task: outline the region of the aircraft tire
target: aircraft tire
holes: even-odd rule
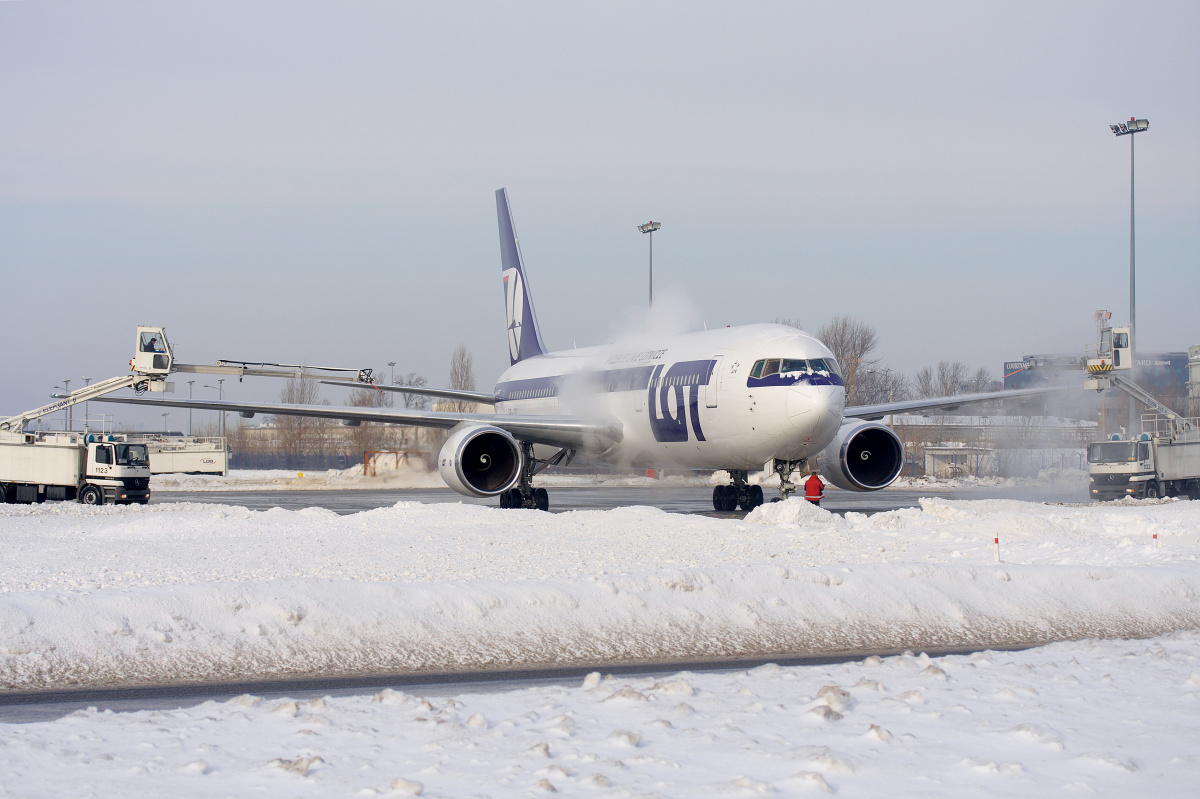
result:
[[[749,511],[763,504],[764,500],[763,492],[761,486],[755,485],[747,486],[746,499],[741,505],[742,510]]]
[[[537,510],[544,511],[548,511],[549,505],[548,491],[544,488],[534,489],[534,497]]]

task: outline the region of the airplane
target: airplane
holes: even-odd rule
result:
[[[567,465],[582,452],[595,461],[632,468],[679,468],[728,471],[730,483],[714,487],[713,504],[717,511],[748,510],[764,503],[762,487],[749,484],[749,473],[769,467],[780,477],[781,499],[797,490],[791,478],[816,458],[819,471],[833,486],[852,491],[876,491],[894,482],[904,465],[903,445],[894,432],[878,420],[889,414],[939,409],[1052,393],[1056,388],[1041,387],[847,407],[843,372],[831,350],[807,332],[781,324],[751,324],[564,351],[547,351],[540,330],[505,188],[496,197],[510,365],[490,393],[412,386],[376,386],[380,389],[491,406],[493,413],[277,404],[215,400],[108,398],[104,401],[237,412],[248,419],[259,413],[331,418],[352,426],[368,422],[434,427],[450,431],[438,455],[438,472],[449,487],[469,497],[498,497],[502,508],[549,509],[548,491],[533,484],[536,475],[551,465]]]

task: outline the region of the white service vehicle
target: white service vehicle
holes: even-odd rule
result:
[[[1129,371],[1133,363],[1129,328],[1110,328],[1107,323],[1111,313],[1098,310],[1099,346],[1096,357],[1087,359],[1086,366],[1089,375],[1084,387],[1101,391],[1114,387],[1149,407],[1153,412],[1142,417],[1142,433],[1114,434],[1109,440],[1091,443],[1088,449],[1091,500],[1104,501],[1129,496],[1137,498],[1153,498],[1167,496],[1184,496],[1200,500],[1200,420],[1185,419],[1160,403],[1146,391],[1120,373]]]
[[[0,420],[0,501],[7,503],[39,503],[48,500],[77,500],[85,505],[147,503],[150,495],[148,450],[145,444],[127,442],[116,436],[86,431],[43,432],[25,431],[25,425],[30,421],[99,397],[121,388],[132,388],[140,394],[147,391],[162,392],[168,387],[163,378],[171,371],[172,358],[163,327],[138,326],[134,358],[129,362],[132,373],[91,384],[68,394],[57,395],[54,403]]]
[[[116,441],[112,437],[89,433],[69,432],[59,433],[0,433],[0,499],[7,503],[39,503],[49,500],[75,500],[90,505],[148,503],[150,494],[149,481],[151,473],[145,444]]]
[[[1200,500],[1200,430],[1192,430],[1184,437],[1160,437],[1148,432],[1142,434],[1135,440],[1117,437],[1112,440],[1092,443],[1088,448],[1088,461],[1090,478],[1089,492],[1091,500],[1104,501],[1125,497],[1150,498],[1165,496],[1184,496]]]

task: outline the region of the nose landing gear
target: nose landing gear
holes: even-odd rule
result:
[[[775,459],[773,463],[773,470],[780,476],[780,489],[781,499],[785,500],[798,490],[798,486],[791,482],[791,477],[794,472],[805,468],[808,460],[785,460]],[[772,501],[780,501],[776,499]]]
[[[740,506],[743,510],[748,511],[762,504],[764,500],[761,486],[747,484],[748,470],[731,470],[732,484],[715,486],[713,494],[713,503],[715,511],[730,512]]]

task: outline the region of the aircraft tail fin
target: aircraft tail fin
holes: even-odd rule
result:
[[[506,190],[502,188],[496,191],[496,196],[507,326],[507,332],[511,363],[516,363],[527,358],[544,354],[546,350],[541,337],[529,291],[528,284],[513,223]]]

